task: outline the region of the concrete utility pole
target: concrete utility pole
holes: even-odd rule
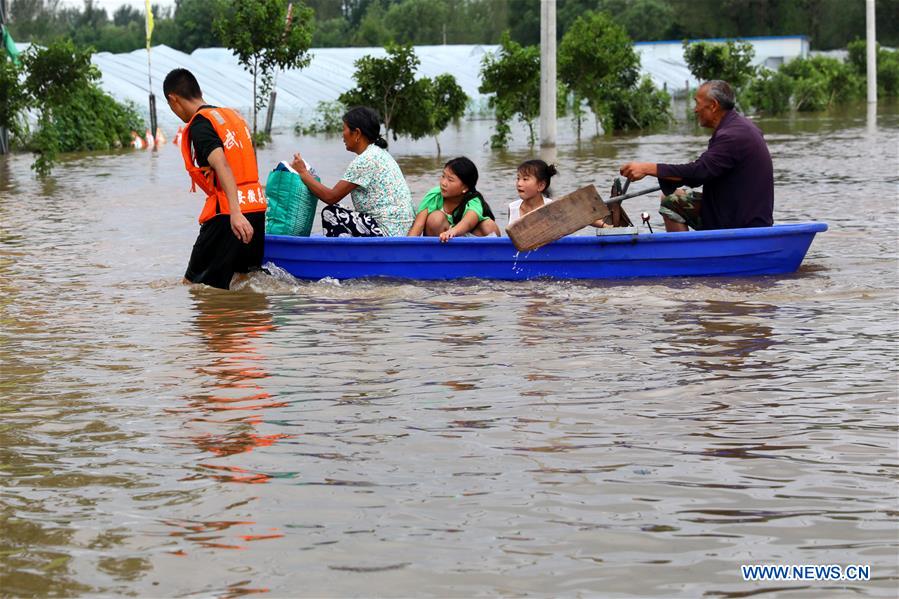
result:
[[[542,147],[556,146],[556,133],[557,129],[556,116],[557,77],[556,72],[556,0],[541,0],[541,47],[540,90],[540,142]]]
[[[876,104],[877,100],[876,61],[876,37],[875,14],[875,0],[866,0],[866,40],[867,62],[867,102]]]

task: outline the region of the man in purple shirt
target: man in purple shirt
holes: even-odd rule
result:
[[[706,150],[696,161],[686,164],[666,164],[631,162],[621,167],[620,173],[634,182],[648,175],[657,176],[664,195],[659,212],[664,216],[666,231],[687,231],[689,226],[697,230],[704,230],[771,226],[773,222],[773,206],[774,194],[772,161],[765,141],[759,128],[747,118],[734,111],[734,92],[728,83],[715,79],[701,85],[696,94],[694,111],[701,126],[714,130]],[[680,183],[689,187],[703,186],[703,193],[676,189]]]

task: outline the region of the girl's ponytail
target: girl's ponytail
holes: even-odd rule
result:
[[[452,213],[453,221],[457,224],[465,215],[467,203],[476,197],[481,202],[483,215],[495,221],[496,219],[492,210],[480,192],[473,188],[469,188],[468,192],[465,193],[462,200]]]

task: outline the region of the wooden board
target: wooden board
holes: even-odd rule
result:
[[[611,215],[609,209],[603,202],[595,186],[590,185],[571,193],[528,213],[507,227],[506,232],[518,251],[530,251],[581,229],[597,220]]]

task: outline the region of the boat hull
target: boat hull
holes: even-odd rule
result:
[[[503,280],[526,280],[540,278],[569,279],[606,279],[648,277],[715,276],[745,276],[790,273],[798,269],[817,232],[828,230],[826,223],[801,223],[760,228],[668,233],[585,236],[570,236],[529,252],[518,252],[507,238],[456,238],[445,244],[434,238],[345,238],[265,236],[265,260],[301,279],[385,277],[424,280],[471,278]]]

